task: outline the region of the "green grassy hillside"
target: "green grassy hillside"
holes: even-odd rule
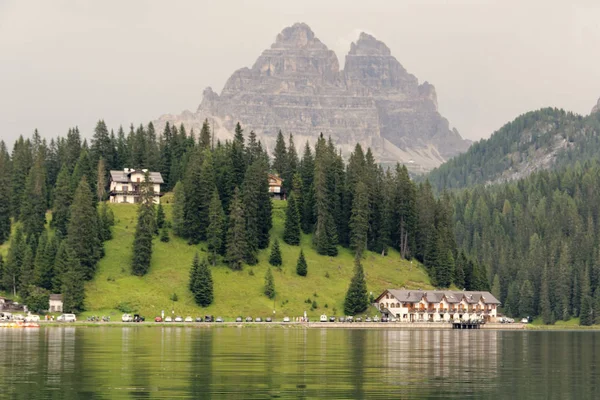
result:
[[[88,315],[121,314],[116,310],[119,304],[127,303],[134,309],[147,317],[155,317],[162,309],[169,315],[174,306],[176,316],[196,316],[210,314],[230,319],[240,316],[272,316],[275,308],[275,318],[299,316],[306,310],[309,316],[343,314],[343,301],[353,270],[353,254],[347,249],[340,249],[340,255],[334,258],[318,255],[311,247],[311,236],[305,235],[302,239],[302,244],[308,264],[308,277],[296,276],[295,267],[300,247],[287,245],[281,240],[284,226],[286,201],[274,201],[272,238],[279,237],[284,264],[281,270],[273,269],[277,294],[275,300],[269,300],[262,292],[270,249],[260,251],[258,265],[245,267],[243,271],[232,271],[225,265],[218,265],[212,269],[215,297],[214,304],[204,309],[195,305],[191,293],[187,288],[190,267],[195,253],[205,254],[206,245],[190,246],[185,240],[171,236],[170,243],[162,243],[156,238],[153,245],[154,250],[150,271],[145,277],[138,277],[130,275],[130,264],[136,217],[136,205],[111,204],[116,223],[113,229],[113,239],[105,243],[106,256],[100,261],[95,279],[86,285],[86,306]],[[363,261],[369,289],[376,295],[387,287],[431,288],[428,275],[420,264],[404,260],[395,251],[386,257],[368,252]],[[309,299],[317,301],[318,309],[310,312],[310,305],[304,302]],[[163,204],[168,218],[172,209],[169,204]],[[173,303],[170,299],[173,293],[177,293],[178,301]]]

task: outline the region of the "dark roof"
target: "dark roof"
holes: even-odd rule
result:
[[[378,301],[387,292],[393,295],[399,302],[415,303],[420,302],[424,296],[428,302],[435,303],[440,302],[444,296],[448,303],[459,303],[464,297],[467,303],[472,304],[478,303],[482,297],[485,304],[501,304],[490,292],[472,291],[429,291],[415,290],[393,289],[388,289],[377,298]]]
[[[49,296],[49,300],[56,300],[61,301],[63,300],[62,295],[63,294],[50,294]]]
[[[126,183],[131,181],[130,177],[132,173],[143,173],[145,172],[142,170],[127,169],[129,170],[111,170],[110,173],[111,177],[111,181],[117,182],[121,182]],[[149,172],[151,182],[160,184],[164,183],[162,176],[160,172]]]

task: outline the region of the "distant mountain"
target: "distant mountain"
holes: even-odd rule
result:
[[[600,97],[596,105],[593,107],[591,112],[592,114],[600,112]]]
[[[497,131],[488,139],[474,143],[467,152],[452,159],[430,173],[427,178],[438,190],[444,188],[460,188],[480,184],[500,183],[526,177],[534,171],[571,165],[600,157],[600,113],[596,112],[586,117],[562,110],[549,108],[523,114]]]
[[[179,115],[164,115],[155,123],[160,130],[167,121],[191,128],[198,132],[205,118],[214,123],[218,139],[231,138],[235,124],[239,121],[247,131],[254,130],[269,150],[273,149],[277,131],[282,130],[285,135],[293,134],[297,146],[302,146],[306,140],[314,144],[320,132],[331,137],[344,154],[349,154],[357,143],[372,148],[378,160],[383,163],[403,162],[414,172],[428,171],[468,148],[471,141],[464,140],[455,129],[450,129],[448,121],[439,113],[435,88],[427,82],[420,84],[391,54],[390,50],[384,43],[365,33],[361,33],[357,41],[352,44],[345,61],[345,70],[340,70],[336,54],[319,40],[307,24],[299,23],[285,29],[277,36],[274,44],[260,55],[252,67],[239,69],[229,78],[220,95],[207,88],[204,92],[202,101],[196,112],[185,111]]]

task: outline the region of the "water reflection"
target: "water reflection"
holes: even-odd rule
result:
[[[254,328],[146,328],[142,327],[108,328],[65,327],[34,330],[1,330],[0,373],[0,397],[29,399],[42,398],[60,399],[81,398],[266,398],[465,398],[595,398],[599,384],[600,345],[597,332],[528,332],[427,330],[335,330],[272,327]]]

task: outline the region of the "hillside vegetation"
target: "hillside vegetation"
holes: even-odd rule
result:
[[[524,114],[503,126],[489,138],[477,142],[465,153],[450,160],[430,173],[428,177],[433,187],[439,190],[444,188],[451,189],[468,187],[473,185],[505,182],[523,178],[536,171],[552,168],[560,168],[572,165],[578,161],[582,162],[598,158],[600,151],[600,114],[593,114],[587,117],[553,108],[546,108]]]
[[[283,260],[281,271],[273,267],[277,295],[274,301],[263,295],[264,278],[268,263],[270,248],[258,252],[259,263],[254,266],[245,266],[242,271],[233,271],[224,264],[212,268],[215,297],[214,303],[205,309],[196,306],[188,286],[190,268],[195,253],[205,256],[206,244],[188,245],[186,240],[171,236],[170,242],[164,243],[155,238],[153,256],[149,272],[143,277],[133,276],[130,271],[137,207],[133,205],[110,204],[115,216],[112,240],[105,242],[105,256],[99,263],[95,278],[86,284],[86,315],[121,314],[116,308],[130,308],[148,317],[159,316],[162,309],[169,316],[173,306],[176,315],[187,316],[213,315],[231,319],[237,316],[272,316],[275,308],[275,318],[299,316],[306,310],[309,316],[343,314],[344,297],[353,273],[354,252],[341,247],[337,257],[319,256],[311,247],[312,235],[302,235],[301,247],[286,245],[282,240],[286,201],[273,201],[273,227],[271,233],[272,240],[279,237]],[[403,260],[397,252],[391,250],[386,257],[368,251],[363,258],[368,290],[376,296],[384,289],[390,287],[400,287],[428,289],[432,287],[427,273],[420,263]],[[308,274],[305,278],[297,275],[295,269],[300,247],[304,250],[308,265]],[[313,311],[307,299],[315,300],[319,308]],[[166,214],[170,218],[171,206],[164,203]],[[178,301],[170,301],[173,293],[177,293]]]

